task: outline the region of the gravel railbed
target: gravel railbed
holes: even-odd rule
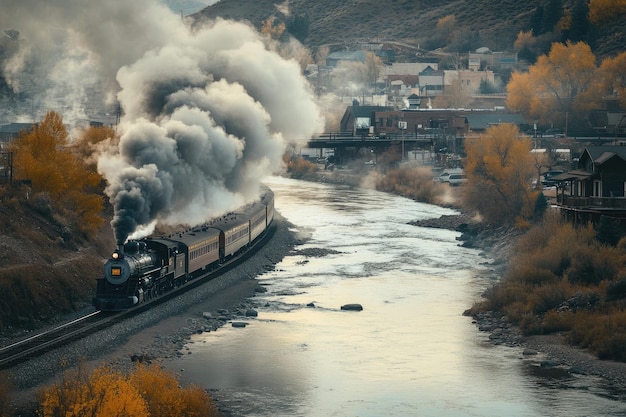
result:
[[[278,213],[275,217],[276,229],[272,238],[249,259],[236,268],[192,290],[123,322],[12,368],[8,373],[10,384],[16,392],[13,407],[23,416],[35,407],[38,393],[42,387],[57,381],[64,362],[66,367],[74,367],[80,364],[89,369],[108,363],[122,370],[132,368],[134,360],[148,362],[180,355],[185,343],[193,334],[206,331],[215,331],[221,326],[239,317],[251,314],[254,310],[254,294],[264,290],[257,282],[256,277],[270,270],[300,242],[307,237],[294,232],[293,226]]]

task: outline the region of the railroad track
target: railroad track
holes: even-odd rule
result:
[[[100,311],[96,311],[74,320],[40,332],[20,340],[12,341],[7,345],[0,347],[0,370],[7,369],[41,355],[51,350],[72,342],[143,312],[194,288],[234,268],[242,262],[254,255],[273,235],[276,227],[272,225],[260,242],[241,255],[225,263],[217,270],[208,272],[184,285],[166,293],[148,302],[140,304],[136,307],[117,313],[107,313]]]
[[[0,347],[0,369],[5,369],[30,359],[52,349],[57,348],[65,344],[78,339],[104,325],[108,321],[99,310],[82,317],[41,332],[20,340],[14,341],[7,345]],[[113,316],[108,317],[110,320]]]

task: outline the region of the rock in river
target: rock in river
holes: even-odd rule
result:
[[[362,305],[360,304],[346,304],[342,306],[341,305],[341,310],[358,311],[362,311],[363,309]]]

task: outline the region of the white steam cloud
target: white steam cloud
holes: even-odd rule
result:
[[[323,122],[310,89],[295,61],[284,59],[273,51],[269,43],[247,24],[218,20],[203,27],[191,29],[180,17],[155,1],[141,0],[96,1],[64,0],[64,8],[56,8],[49,2],[23,0],[6,8],[15,10],[14,16],[33,11],[49,26],[70,28],[59,39],[62,47],[49,78],[54,85],[63,85],[74,93],[71,103],[82,103],[81,98],[98,82],[113,89],[124,113],[120,125],[121,138],[118,146],[106,150],[99,159],[98,168],[108,182],[107,193],[116,210],[112,224],[118,242],[123,243],[130,235],[157,223],[194,225],[232,209],[256,197],[263,178],[282,169],[282,155],[287,141],[307,138],[323,129]],[[0,21],[4,27],[18,30],[22,36],[39,43],[37,50],[48,41],[43,28],[30,20],[38,17],[30,15],[23,26],[21,19],[5,21],[6,13]],[[75,88],[63,80],[64,74],[74,78]],[[8,71],[5,64],[5,80],[15,80]],[[11,68],[21,68],[14,58]]]

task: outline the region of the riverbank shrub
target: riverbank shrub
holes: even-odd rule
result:
[[[600,359],[609,359],[619,361],[626,362],[626,312],[623,304],[605,306],[594,311],[579,311],[576,315],[576,324],[567,335],[568,340],[572,343],[595,352]]]
[[[317,165],[297,155],[289,155],[285,154],[283,157],[283,162],[285,163],[287,172],[291,178],[298,179],[312,179],[317,171]]]
[[[505,273],[500,281],[484,293],[485,300],[472,306],[472,313],[489,310],[501,312],[526,334],[545,334],[555,332],[563,332],[572,344],[588,349],[602,359],[626,361],[626,242],[621,241],[615,246],[601,243],[592,227],[578,227],[562,221],[558,216],[547,214],[541,222],[524,234],[514,248]]]
[[[445,184],[438,183],[433,181],[430,169],[422,167],[401,167],[389,171],[384,175],[378,177],[374,187],[378,190],[400,195],[417,201],[434,204],[456,203],[455,199],[449,197],[450,191],[450,186]]]
[[[607,286],[606,293],[606,297],[607,301],[613,301],[622,299],[626,298],[626,278],[620,277],[619,279],[611,283]]]
[[[58,382],[43,390],[38,415],[44,417],[90,416],[97,417],[124,416],[129,417],[189,417],[193,416],[216,417],[220,415],[207,392],[198,387],[193,386],[185,388],[181,387],[175,375],[156,366],[145,366],[140,364],[130,374],[126,374],[109,366],[103,366],[88,374],[82,366],[72,370],[66,369],[61,375]]]

